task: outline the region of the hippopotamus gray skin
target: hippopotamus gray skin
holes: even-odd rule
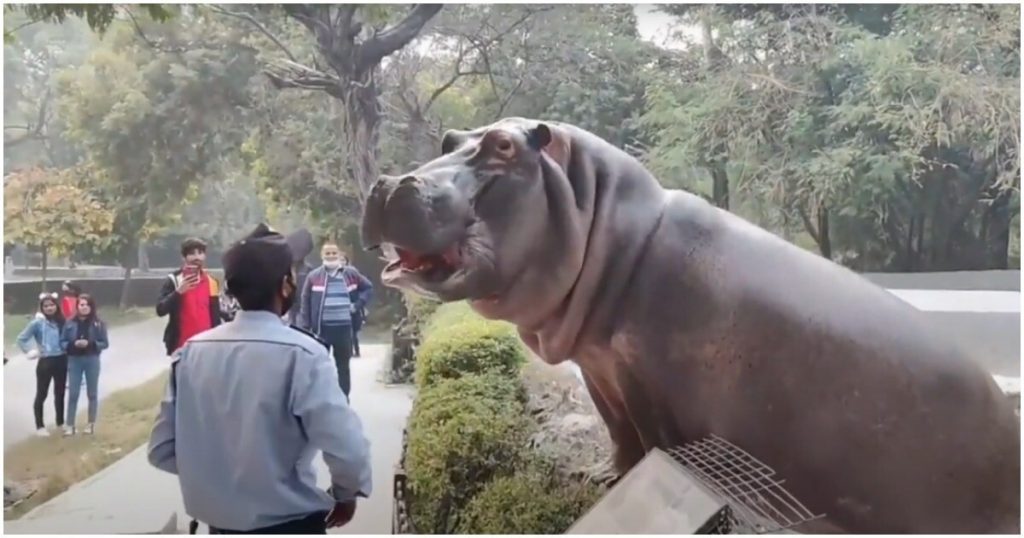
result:
[[[638,161],[595,136],[571,125],[514,118],[471,131],[445,133],[441,156],[401,177],[381,177],[368,198],[363,221],[364,244],[394,248],[398,255],[382,272],[385,283],[452,301],[465,299],[483,316],[515,323],[524,342],[549,364],[574,359],[616,445],[616,466],[624,473],[654,447],[668,448],[717,434],[772,466],[792,493],[814,513],[826,515],[816,530],[861,533],[1018,533],[1020,525],[1020,426],[1012,407],[990,376],[953,344],[928,332],[921,312],[845,268],[795,246],[691,194],[663,188]]]

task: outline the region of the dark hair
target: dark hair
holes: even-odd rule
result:
[[[228,294],[235,298],[242,310],[271,310],[279,291],[282,279],[292,273],[292,252],[284,237],[262,224],[248,236],[232,245],[223,256],[223,265]]]
[[[77,296],[81,295],[82,291],[81,287],[70,280],[63,281],[63,286],[67,287],[72,295],[77,297]]]
[[[55,295],[57,294],[45,294],[40,297],[39,306],[39,312],[43,314],[49,321],[55,321],[59,325],[63,325],[64,321],[65,321],[61,307]],[[55,307],[55,313],[52,315],[46,315],[43,309],[44,303],[49,301],[53,303]]]
[[[186,239],[182,242],[180,251],[183,258],[196,251],[204,253],[207,251],[207,245],[202,239],[191,237]]]
[[[76,304],[76,308],[75,312],[77,318],[79,314],[78,311],[78,307],[81,301],[85,300],[90,307],[90,313],[87,319],[90,319],[94,321],[101,321],[98,315],[98,312],[95,300],[90,294],[84,293],[79,295]]]

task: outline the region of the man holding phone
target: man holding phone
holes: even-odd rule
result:
[[[207,245],[201,239],[188,238],[181,244],[182,268],[170,274],[162,287],[155,311],[159,317],[170,316],[164,335],[164,343],[169,356],[192,337],[217,325],[225,318],[220,305],[220,285],[216,278],[205,271],[205,265]]]

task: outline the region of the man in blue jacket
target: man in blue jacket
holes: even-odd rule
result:
[[[262,225],[223,254],[226,288],[242,308],[233,321],[197,335],[174,353],[169,382],[149,441],[148,460],[155,467],[178,476],[186,514],[210,526],[210,534],[325,534],[326,529],[347,524],[355,514],[357,498],[370,496],[373,487],[370,448],[359,419],[338,387],[335,368],[322,342],[284,324],[281,318],[293,305],[297,290],[291,264],[292,252],[281,235]],[[320,452],[329,471],[331,488],[326,492],[319,487],[313,461]]]
[[[350,361],[353,349],[353,313],[364,308],[372,295],[373,286],[370,281],[353,268],[342,264],[342,254],[337,244],[329,240],[321,248],[322,266],[310,271],[302,288],[297,326],[315,334],[330,345],[338,372],[339,384],[347,397],[351,390]]]

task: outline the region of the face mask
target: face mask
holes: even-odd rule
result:
[[[326,268],[331,269],[335,269],[341,266],[340,260],[332,260],[334,261],[323,260],[323,264]]]

